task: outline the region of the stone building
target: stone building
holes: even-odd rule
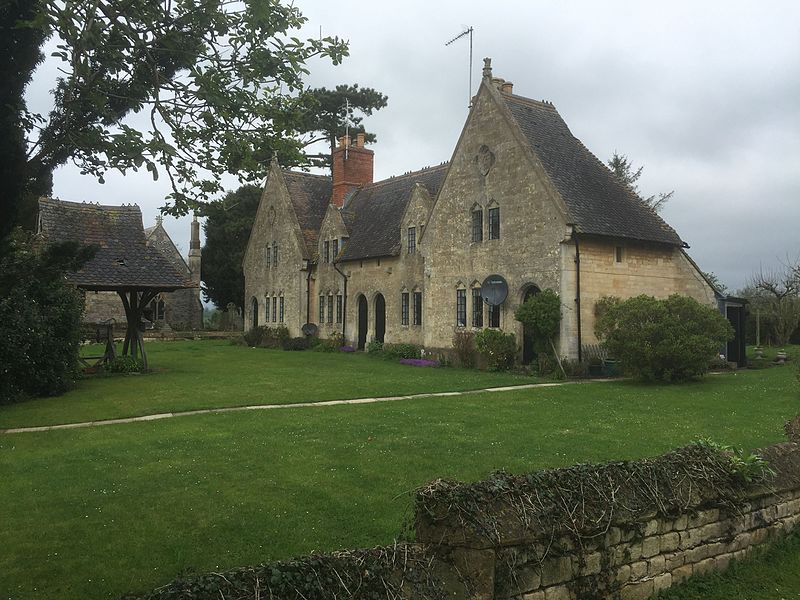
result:
[[[200,299],[200,268],[201,264],[199,230],[199,225],[196,216],[191,225],[191,238],[187,264],[163,226],[163,219],[159,215],[154,226],[144,229],[147,246],[154,248],[183,276],[192,281],[193,287],[158,294],[151,302],[148,313],[152,318],[152,327],[160,329],[170,329],[183,331],[203,329],[203,308]],[[85,297],[84,323],[102,323],[112,318],[120,327],[126,323],[126,317],[118,295],[113,292],[94,292],[88,291]]]
[[[515,95],[512,83],[493,77],[487,58],[482,81],[450,162],[373,183],[373,152],[364,147],[364,137],[343,138],[333,154],[332,178],[283,170],[273,160],[244,258],[246,312],[245,326],[284,324],[295,337],[305,323],[316,323],[323,338],[337,331],[360,349],[373,338],[388,343],[412,342],[430,349],[449,349],[456,330],[477,331],[488,326],[517,334],[523,361],[531,356],[521,324],[514,319],[514,312],[529,295],[548,288],[558,293],[563,306],[559,350],[563,356],[579,357],[587,344],[594,344],[594,304],[605,295],[628,297],[644,293],[662,298],[678,292],[715,307],[718,295],[686,252],[688,247],[668,224],[618,179],[571,132],[552,104]],[[507,298],[497,306],[486,304],[482,284],[492,274],[506,282]]]

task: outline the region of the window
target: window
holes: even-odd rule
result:
[[[273,266],[277,268],[278,266],[278,247],[277,242],[273,242],[272,248],[273,252]]]
[[[500,211],[499,207],[495,207],[488,210],[488,224],[489,234],[488,236],[490,240],[496,239],[500,239]]]
[[[332,242],[332,261],[335,261],[339,253],[339,240],[335,238]]]
[[[258,303],[257,298],[253,297],[251,302],[252,320],[252,327],[255,328],[259,326],[258,317]]]
[[[416,326],[422,326],[422,292],[414,292],[413,297],[413,324]]]
[[[472,242],[483,242],[483,209],[477,209],[472,211],[472,237],[471,235]]]
[[[500,305],[489,305],[489,328],[500,328]]]
[[[343,296],[339,293],[336,297],[336,323],[341,324],[343,316]]]
[[[270,300],[268,296],[265,299],[265,323],[269,323],[270,319]]]
[[[272,322],[275,323],[277,319],[277,297],[273,295],[272,300]]]
[[[478,328],[483,327],[483,299],[481,295],[481,288],[472,288],[472,326]]]
[[[623,261],[623,247],[621,246],[616,246],[615,249],[615,262],[618,263],[622,263]]]
[[[409,227],[407,231],[407,252],[409,255],[415,253],[416,247],[416,227]]]
[[[320,294],[319,299],[319,324],[322,324],[324,322],[325,310],[325,296]]]
[[[457,289],[457,327],[466,327],[466,289]]]
[[[269,243],[265,249],[265,254],[266,266],[268,269],[271,268],[271,252]]]
[[[327,298],[327,307],[328,311],[327,318],[327,323],[332,325],[333,321],[333,295],[329,295]]]
[[[401,325],[406,326],[409,324],[409,293],[404,291],[401,295]]]
[[[323,244],[323,262],[328,263],[330,262],[330,245],[329,241],[325,240]]]
[[[284,321],[284,297],[282,296],[278,299],[280,300],[279,305],[279,322],[283,323]]]

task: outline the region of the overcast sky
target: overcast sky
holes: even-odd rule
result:
[[[691,247],[689,252],[705,271],[713,271],[733,290],[740,288],[760,265],[774,266],[783,258],[800,256],[800,2],[540,2],[454,2],[405,0],[401,2],[301,1],[295,2],[309,19],[307,35],[338,35],[350,41],[350,57],[338,68],[322,61],[311,62],[310,86],[356,83],[378,89],[389,97],[389,106],[364,122],[379,138],[374,147],[376,180],[449,160],[467,114],[469,90],[469,39],[463,38],[446,47],[445,43],[469,26],[474,27],[473,92],[478,88],[483,57],[491,57],[495,75],[513,81],[515,94],[552,101],[573,132],[602,161],[617,151],[645,168],[639,187],[645,195],[676,190],[662,215]],[[140,204],[147,227],[154,221],[167,189],[147,176],[109,176],[104,186],[66,166],[56,173],[54,194],[65,200]],[[189,220],[165,218],[166,227],[184,254],[188,250]],[[31,96],[43,95],[48,88],[40,80],[31,87]]]

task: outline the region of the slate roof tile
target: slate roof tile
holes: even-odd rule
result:
[[[332,192],[331,177],[285,170],[283,174],[287,187],[302,233],[305,244],[304,258],[311,259],[316,255],[319,231],[330,201]]]
[[[573,135],[553,105],[506,93],[500,93],[508,109],[564,201],[569,213],[568,218],[580,233],[607,236],[678,245],[685,245],[675,231],[654,211],[623,183]]]
[[[39,200],[40,234],[44,242],[49,244],[72,241],[85,245],[95,245],[98,249],[96,255],[77,272],[67,274],[68,281],[84,289],[110,291],[137,288],[145,288],[169,291],[193,286],[192,282],[178,271],[158,250],[147,245],[140,208],[136,205],[114,206],[68,202],[55,199],[43,198]]]

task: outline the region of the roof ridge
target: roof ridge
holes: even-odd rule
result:
[[[328,175],[317,174],[300,171],[296,171],[291,169],[281,169],[285,175],[297,175],[307,177],[311,177],[330,180],[332,176]]]
[[[415,171],[411,171],[398,175],[393,175],[385,179],[363,186],[364,188],[392,183],[405,178],[410,178],[418,175],[424,172],[437,170],[438,169],[445,169],[450,165],[448,160],[437,165],[424,167]]]
[[[66,208],[85,208],[108,209],[129,210],[133,209],[141,212],[141,207],[135,203],[116,205],[105,205],[97,203],[83,201],[79,202],[63,200],[59,198],[45,197],[40,198],[40,202],[51,203],[63,206]]]
[[[518,95],[511,93],[499,91],[502,97],[509,99],[541,108],[543,108],[558,113],[558,111],[552,102],[545,100],[537,100],[523,96]]]

